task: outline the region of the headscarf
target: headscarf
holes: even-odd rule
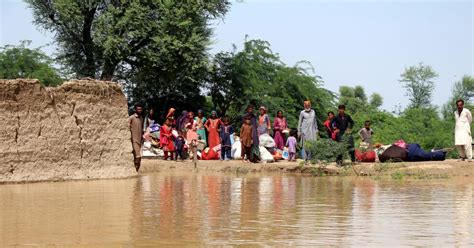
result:
[[[213,116],[214,114],[217,119],[218,117],[217,118],[217,113],[214,109],[212,112],[211,110],[211,116],[210,117],[212,120]]]
[[[174,108],[170,108],[166,116],[167,118],[172,117],[175,111],[175,109]]]
[[[264,106],[260,106],[259,110],[263,109],[265,112],[266,114],[266,108]]]
[[[181,115],[178,117],[177,122],[177,129],[180,131],[184,129],[185,129],[185,125],[187,124],[188,116],[188,112],[185,110],[183,110]]]

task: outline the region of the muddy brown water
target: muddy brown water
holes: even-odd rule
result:
[[[253,175],[242,177],[228,175],[178,174],[153,173],[130,179],[8,185],[0,185],[0,245],[37,245],[136,246],[210,246],[214,245],[285,246],[303,245],[368,246],[474,246],[474,184],[471,178],[463,180],[380,181],[368,179],[342,178],[319,178],[289,175]]]

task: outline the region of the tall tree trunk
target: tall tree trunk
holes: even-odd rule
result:
[[[82,34],[83,47],[85,58],[85,63],[83,69],[82,76],[94,78],[96,77],[96,63],[94,54],[95,46],[91,35],[92,25],[94,17],[96,11],[96,8],[85,10],[83,11],[84,19]]]
[[[114,75],[115,69],[117,65],[117,63],[115,62],[111,62],[110,60],[106,60],[104,64],[100,78],[101,80],[105,80],[109,81],[112,80],[112,79]]]

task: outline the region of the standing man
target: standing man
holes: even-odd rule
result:
[[[131,134],[131,139],[133,151],[134,159],[134,163],[137,173],[139,169],[141,164],[141,150],[143,131],[143,107],[140,103],[136,103],[134,107],[134,109],[135,113],[130,116],[128,120],[128,122]]]
[[[336,136],[336,140],[337,142],[341,142],[343,141],[343,137],[346,132],[350,134],[354,125],[354,121],[352,119],[350,115],[345,114],[345,105],[339,105],[338,108],[338,116],[335,117],[333,121],[333,125],[335,128]],[[354,140],[352,136],[353,135],[349,135],[347,141],[347,147],[348,147],[352,162],[356,162],[355,161]],[[337,159],[337,164],[341,165],[343,161],[343,155],[339,155]]]
[[[470,163],[472,159],[472,142],[471,129],[470,125],[472,122],[472,116],[469,110],[464,108],[464,101],[460,98],[456,103],[457,109],[455,112],[455,144],[459,152],[460,157],[460,161],[464,161],[467,158]]]
[[[308,163],[311,159],[311,152],[305,149],[305,141],[314,141],[317,139],[318,129],[316,118],[316,113],[311,107],[311,102],[308,100],[304,102],[304,109],[300,112],[297,131],[298,131],[298,136],[301,141],[301,146],[304,150],[304,154],[305,163]]]

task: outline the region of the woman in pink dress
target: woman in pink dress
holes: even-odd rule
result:
[[[195,142],[198,138],[197,129],[197,123],[194,119],[194,114],[191,110],[191,112],[188,112],[188,117],[186,125],[185,123],[186,133],[186,139],[188,144],[191,144],[194,139]]]
[[[274,120],[274,129],[273,127],[274,132],[274,136],[275,146],[282,151],[285,145],[285,136],[282,132],[286,129],[287,129],[287,123],[286,119],[283,115],[283,113],[280,109],[277,113],[277,115]]]

